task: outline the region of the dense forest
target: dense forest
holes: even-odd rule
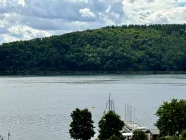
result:
[[[55,72],[84,71],[109,71],[113,72],[122,71],[122,72],[129,71],[186,71],[186,24],[172,24],[170,25],[134,25],[110,26],[99,29],[74,32],[58,36],[53,36],[45,38],[38,38],[27,41],[19,41],[8,43],[4,43],[0,45],[0,74],[29,74],[43,72]]]

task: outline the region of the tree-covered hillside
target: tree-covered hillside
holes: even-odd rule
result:
[[[51,71],[55,72],[76,71],[186,71],[186,24],[182,25],[173,25],[152,25],[148,26],[144,25],[116,26],[107,27],[94,30],[88,30],[80,32],[75,32],[62,35],[45,38],[35,39],[27,41],[22,41],[0,44],[0,73],[10,74],[23,73],[33,73]]]

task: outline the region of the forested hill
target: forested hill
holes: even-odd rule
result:
[[[186,71],[186,24],[182,25],[152,25],[148,26],[144,25],[116,26],[106,27],[94,30],[88,30],[80,32],[74,32],[58,36],[54,36],[46,38],[35,39],[27,41],[19,41],[0,45],[0,73],[11,74],[22,73],[29,74],[27,73],[48,72],[86,71]]]

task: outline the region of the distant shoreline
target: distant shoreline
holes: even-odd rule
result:
[[[115,74],[121,75],[119,74],[123,75],[127,74],[128,75],[132,74],[130,75],[137,74],[145,75],[152,74],[186,74],[186,71],[60,71],[62,72],[58,71],[40,71],[36,72],[14,72],[10,73],[6,72],[0,72],[0,76],[17,76],[21,75],[26,76],[49,76],[66,75],[114,75],[112,74],[117,75]]]

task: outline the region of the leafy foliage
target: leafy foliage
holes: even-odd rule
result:
[[[175,136],[168,136],[164,137],[158,138],[158,140],[179,140],[181,139]]]
[[[75,139],[86,140],[92,139],[90,138],[93,137],[95,133],[94,130],[93,122],[92,120],[92,116],[90,112],[89,113],[88,109],[81,110],[77,108],[76,110],[71,113],[72,121],[70,125],[70,127],[71,127],[69,131],[71,138]]]
[[[143,131],[139,130],[135,130],[133,133],[132,140],[147,140],[147,136],[146,135]]]
[[[74,71],[179,71],[186,71],[186,65],[186,28],[185,24],[174,24],[170,25],[153,25],[145,26],[147,25],[112,26],[94,30],[88,30],[81,32],[75,32],[66,34],[59,36],[54,36],[46,38],[38,38],[28,41],[20,41],[8,43],[3,43],[0,47],[0,73],[11,74],[15,74],[20,73],[24,74],[31,73],[57,72]]]
[[[170,101],[172,102],[164,102],[163,105],[160,106],[156,113],[156,114],[159,118],[156,123],[155,125],[157,126],[160,131],[161,135],[166,136],[179,136],[184,129],[186,129],[186,111],[185,113],[186,107],[186,101],[184,100],[180,100],[174,99]]]
[[[183,130],[181,133],[181,140],[186,140],[186,130]]]
[[[98,138],[101,140],[106,140],[110,138],[110,137],[114,135],[118,137],[120,137],[121,136],[120,129],[121,131],[124,125],[124,123],[121,119],[120,121],[120,116],[116,114],[112,111],[109,111],[108,113],[103,116],[99,122],[99,133]]]
[[[114,135],[110,137],[109,140],[119,140],[117,136]]]
[[[158,138],[158,140],[166,140],[166,138],[165,137],[162,137]]]
[[[125,140],[125,138],[122,134],[119,138],[119,140]]]

